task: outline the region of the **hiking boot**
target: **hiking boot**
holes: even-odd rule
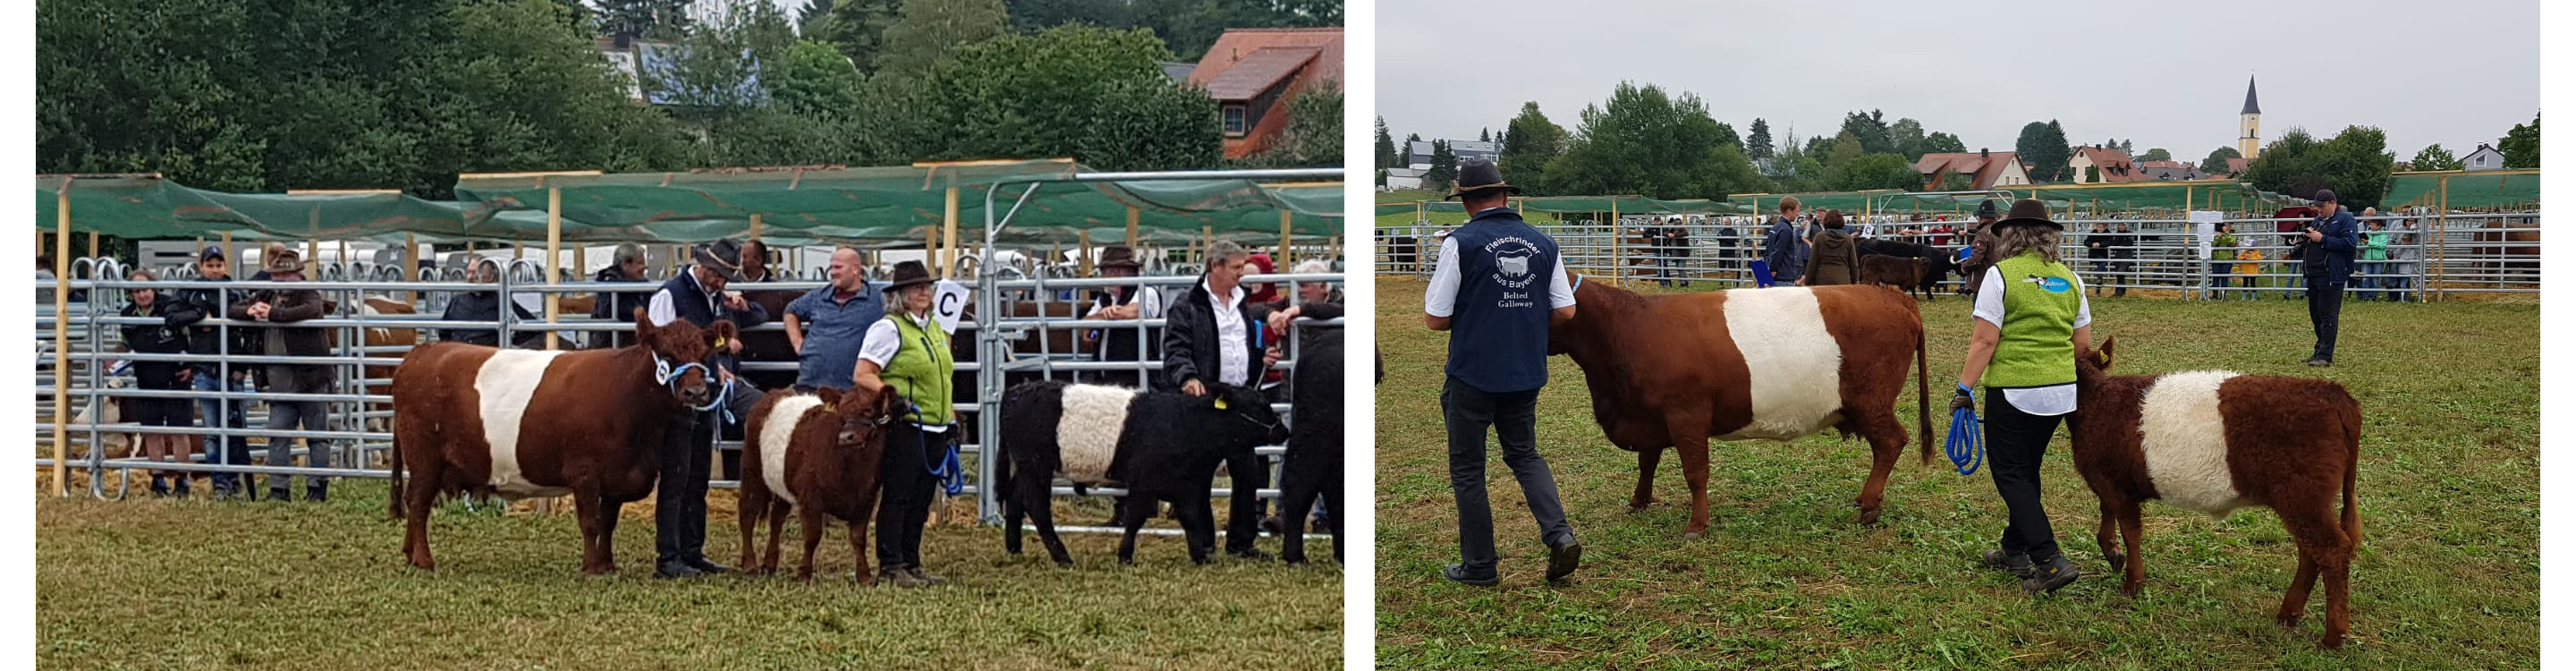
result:
[[[328,498],[327,493],[327,485],[318,484],[308,486],[306,501],[314,503],[320,503],[327,502]]]
[[[937,586],[946,584],[948,581],[943,577],[928,573],[917,566],[908,566],[904,570],[910,577],[923,583],[928,586]]]
[[[1981,565],[1986,568],[2006,571],[2019,579],[2029,579],[2035,567],[2026,553],[2010,552],[2000,549],[1990,549],[1983,554]]]
[[[1271,556],[1257,548],[1230,549],[1226,553],[1239,558],[1256,561],[1267,561],[1271,559]]]
[[[2052,593],[2079,578],[2081,573],[2061,554],[2049,560],[2045,565],[2035,565],[2031,575],[2022,581],[2022,587],[2026,594],[2033,596]]]
[[[658,563],[654,577],[666,579],[703,577],[705,574],[690,566],[684,561],[671,560]]]
[[[1579,542],[1570,539],[1561,545],[1551,545],[1546,579],[1551,582],[1562,581],[1576,571],[1580,564],[1582,548]]]
[[[881,570],[878,577],[880,584],[888,584],[900,588],[920,588],[930,586],[927,582],[902,568],[886,568]]]
[[[1462,584],[1479,587],[1491,587],[1499,584],[1499,575],[1494,569],[1489,567],[1479,571],[1468,568],[1462,563],[1453,563],[1446,568],[1443,573],[1444,577]]]

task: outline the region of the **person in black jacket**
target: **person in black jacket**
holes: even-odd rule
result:
[[[1278,360],[1259,340],[1264,324],[1260,316],[1245,305],[1246,293],[1239,283],[1250,255],[1236,243],[1220,240],[1208,247],[1208,272],[1166,314],[1166,328],[1163,339],[1165,380],[1185,394],[1204,397],[1213,383],[1249,388]],[[1226,458],[1232,491],[1226,538],[1226,553],[1259,560],[1268,557],[1253,546],[1262,503],[1255,492],[1268,484],[1266,461],[1248,449]]]
[[[187,342],[178,321],[177,303],[150,287],[129,288],[130,302],[119,312],[122,317],[159,318],[161,323],[120,325],[124,345],[132,352],[147,354],[186,354]],[[137,415],[136,420],[142,426],[183,427],[193,424],[184,398],[139,397],[131,399],[126,407]],[[188,389],[189,370],[179,361],[135,361],[131,366],[139,390],[174,391]],[[185,435],[153,433],[140,435],[145,459],[156,461],[185,462],[189,460]],[[165,477],[176,481],[175,494],[184,498],[190,494],[190,477],[186,471],[154,471],[149,488],[156,498],[174,493],[165,483]],[[158,279],[149,271],[136,269],[125,279],[136,282],[153,282]]]
[[[628,283],[645,281],[647,265],[645,247],[632,242],[619,244],[613,253],[612,263],[594,276],[594,282],[611,283]],[[602,291],[597,293],[590,317],[624,324],[631,323],[634,309],[647,307],[653,291],[615,292]],[[632,329],[592,331],[589,338],[589,347],[595,349],[623,347],[632,343]]]
[[[302,326],[297,323],[328,316],[336,306],[312,289],[267,289],[254,292],[248,302],[231,304],[227,316],[230,320],[267,322],[252,329],[259,354],[271,356],[323,357],[332,355],[328,334],[324,328]],[[310,394],[331,392],[336,377],[331,364],[267,364],[257,371],[264,392]],[[329,431],[326,402],[271,400],[266,430]],[[304,282],[303,265],[298,253],[281,247],[262,259],[268,282]],[[265,464],[274,467],[291,466],[294,438],[271,435],[267,442]],[[314,468],[330,468],[333,460],[332,442],[326,439],[308,439],[307,464]],[[288,500],[292,476],[272,473],[268,487],[271,501]],[[307,501],[327,501],[327,477],[308,476]]]
[[[499,322],[502,307],[505,303],[519,321],[537,321],[534,315],[496,290],[468,290],[451,297],[440,320],[447,321]],[[485,346],[499,346],[500,332],[498,328],[479,328],[467,327],[440,329],[440,339]],[[499,267],[496,261],[485,259],[472,266],[470,281],[479,284],[498,283]],[[513,341],[520,346],[529,346],[541,341],[544,334],[540,331],[520,330]]]
[[[723,416],[716,408],[673,414],[666,424],[657,489],[656,518],[657,578],[686,578],[725,573],[729,568],[710,560],[702,553],[706,532],[706,501],[716,432]],[[695,264],[684,268],[652,295],[647,304],[648,321],[657,326],[684,319],[703,329],[722,319],[745,329],[763,324],[770,318],[763,307],[725,289],[739,274],[740,245],[732,240],[719,240],[694,250]],[[728,410],[743,416],[764,396],[737,375],[740,338],[721,343],[709,360],[725,385]]]
[[[257,345],[248,339],[254,330],[240,327],[226,328],[202,324],[205,318],[224,314],[230,306],[251,302],[243,292],[203,284],[230,281],[228,261],[220,246],[208,246],[202,251],[197,267],[196,286],[178,291],[170,322],[186,328],[188,339],[187,352],[204,358],[190,364],[190,388],[199,392],[250,392],[248,367],[227,367],[210,358],[230,353],[254,353]],[[248,465],[250,461],[247,435],[208,435],[203,441],[207,464]],[[240,429],[247,427],[244,403],[221,398],[199,399],[198,408],[209,428]],[[218,471],[208,478],[216,499],[229,499],[241,493],[240,475]]]

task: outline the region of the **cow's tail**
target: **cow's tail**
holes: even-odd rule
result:
[[[1929,406],[1928,383],[1928,357],[1926,351],[1926,329],[1918,326],[1916,337],[1916,355],[1918,371],[1918,432],[1920,461],[1924,465],[1932,464],[1933,450]]]
[[[400,419],[396,417],[388,422],[394,436],[388,454],[390,474],[390,486],[388,494],[388,509],[390,518],[399,520],[405,517],[404,501],[405,495],[403,475],[404,464],[401,452],[402,434],[398,425]]]
[[[2341,420],[2347,456],[2347,462],[2344,475],[2342,524],[2350,542],[2357,546],[2360,540],[2361,532],[2357,506],[2357,487],[2360,435],[2362,422],[2356,404],[2346,392]]]

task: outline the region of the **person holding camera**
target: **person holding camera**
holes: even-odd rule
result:
[[[2358,226],[2352,214],[2340,208],[2336,194],[2330,189],[2320,189],[2312,199],[2319,216],[2304,227],[2298,235],[2308,242],[2307,252],[2302,259],[2302,274],[2306,281],[2309,314],[2316,337],[2316,344],[2312,356],[2305,361],[2307,365],[2317,367],[2332,366],[2343,291],[2351,275],[2356,251],[2359,247]]]

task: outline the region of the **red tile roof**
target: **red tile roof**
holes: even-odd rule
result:
[[[1319,54],[1320,50],[1312,47],[1273,47],[1259,50],[1223,68],[1221,73],[1205,83],[1209,96],[1218,100],[1247,100],[1258,97],[1266,90],[1295,75]]]
[[[1334,79],[1338,79],[1341,71],[1342,28],[1283,28],[1229,29],[1212,45],[1190,76],[1191,83],[1207,86],[1236,64],[1265,50],[1276,48],[1302,48],[1315,49],[1322,55]]]
[[[1987,154],[1969,153],[1932,153],[1923,155],[1916,163],[1916,170],[1926,178],[1928,188],[1936,185],[1931,183],[1943,170],[1972,175],[1972,189],[1990,189],[2000,178],[2005,169],[2018,162],[2016,152],[1992,152]]]

